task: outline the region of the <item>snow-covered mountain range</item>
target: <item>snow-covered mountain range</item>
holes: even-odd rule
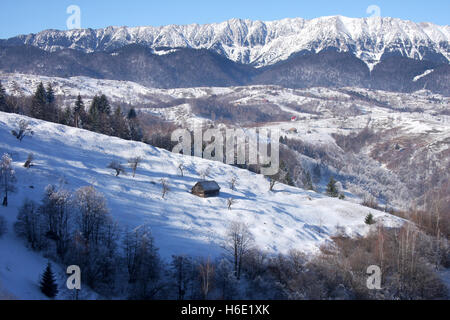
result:
[[[155,49],[163,47],[175,48],[180,47],[211,50],[233,61],[260,67],[271,65],[288,58],[294,54],[307,51],[316,53],[331,48],[344,52],[350,52],[371,66],[377,62],[384,56],[394,54],[420,60],[429,60],[448,63],[450,56],[449,40],[450,36],[450,26],[440,26],[430,23],[418,23],[389,17],[351,18],[340,16],[330,16],[308,20],[300,18],[286,19],[269,22],[235,19],[213,24],[172,25],[157,27],[148,26],[142,27],[110,27],[96,30],[86,29],[64,31],[52,30],[43,31],[37,34],[23,35],[6,40],[1,40],[0,44],[9,45],[27,44],[49,51],[55,51],[66,48],[92,52],[113,50],[131,44],[140,44]]]

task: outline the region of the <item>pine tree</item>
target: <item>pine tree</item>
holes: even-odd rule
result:
[[[326,193],[327,195],[331,197],[335,197],[335,198],[339,196],[339,192],[338,192],[335,179],[332,177],[331,177],[329,182],[327,186]]]
[[[375,221],[373,216],[370,212],[366,217],[365,219],[365,223],[368,225],[371,225],[375,223]]]
[[[58,114],[59,123],[64,125],[71,126],[73,125],[73,116],[71,108],[67,106],[68,107],[66,107],[58,112],[59,116]]]
[[[280,165],[280,169],[283,173],[284,171],[284,178],[281,182],[287,185],[291,186],[295,186],[295,185],[292,179],[288,168],[284,162],[282,161],[281,161]]]
[[[48,297],[50,298],[54,298],[58,294],[58,290],[54,275],[51,266],[50,262],[49,262],[41,279],[40,286],[41,291]]]
[[[109,102],[106,96],[104,94],[100,96],[95,96],[91,104],[89,111],[89,117],[90,121],[89,130],[105,134],[110,135],[112,134],[111,121],[110,116],[111,110]]]
[[[129,118],[128,121],[130,136],[131,140],[136,141],[142,141],[143,137],[142,128],[141,130],[140,124],[138,119],[131,117],[133,118]]]
[[[44,118],[45,120],[53,122],[61,122],[60,116],[64,116],[64,113],[60,112],[56,106],[55,101],[55,96],[53,88],[51,84],[52,83],[48,83],[46,91],[46,104]]]
[[[83,113],[85,113],[85,109],[84,103],[82,99],[80,94],[79,93],[77,99],[75,103],[74,114],[74,125],[77,129],[78,128],[80,127]]]
[[[55,96],[53,88],[51,84],[52,83],[48,83],[47,87],[46,92],[47,103],[49,104],[53,104],[55,100]]]
[[[106,95],[102,94],[98,100],[98,111],[103,114],[110,115],[111,111],[110,105]]]
[[[142,129],[141,129],[138,118],[137,119],[137,114],[134,108],[131,108],[128,113],[127,116],[128,123],[129,127],[129,133],[131,140],[136,141],[142,141],[143,137]]]
[[[40,119],[44,119],[45,111],[46,111],[47,99],[47,95],[46,91],[42,82],[38,85],[38,86],[33,97],[30,112],[30,116],[34,118]]]
[[[138,118],[137,117],[137,116],[136,112],[134,108],[131,108],[128,113],[127,118],[129,120]]]
[[[120,106],[115,109],[115,110],[111,120],[112,124],[113,133],[114,135],[123,139],[128,139],[130,138],[130,134],[126,119],[125,118],[121,111],[121,110]]]
[[[89,110],[89,124],[88,129],[94,131],[98,131],[100,127],[100,120],[99,103],[99,99],[101,99],[97,96],[95,96],[92,101]]]

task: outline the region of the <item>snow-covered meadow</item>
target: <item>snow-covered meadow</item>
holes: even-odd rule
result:
[[[187,254],[195,256],[216,257],[223,253],[222,244],[227,228],[233,220],[247,223],[258,247],[271,253],[286,253],[292,249],[313,253],[337,232],[344,232],[351,236],[362,235],[368,232],[370,227],[364,223],[365,217],[371,212],[377,221],[389,227],[401,226],[402,219],[348,201],[331,198],[312,192],[279,184],[270,193],[268,181],[263,176],[217,162],[175,154],[141,143],[127,141],[94,133],[88,131],[41,121],[13,114],[0,113],[0,154],[8,153],[12,156],[17,177],[17,193],[10,195],[10,205],[6,208],[0,208],[0,214],[6,218],[8,223],[8,232],[0,241],[0,282],[7,291],[24,298],[42,298],[34,287],[46,259],[28,250],[25,243],[14,235],[13,226],[19,209],[25,198],[40,202],[45,187],[51,183],[71,191],[86,185],[93,185],[105,195],[109,209],[122,228],[132,228],[144,224],[150,225],[162,258],[168,258],[173,254]],[[200,172],[209,170],[209,179],[216,180],[221,188],[220,197],[204,199],[190,194],[190,189],[200,178]],[[113,160],[117,160],[125,166],[129,158],[139,156],[143,158],[134,179],[130,173],[116,177],[113,171],[106,166]],[[26,119],[32,126],[34,134],[20,142],[11,133],[20,119]],[[33,168],[27,169],[22,166],[29,153],[33,153],[35,159]],[[161,182],[162,177],[169,181],[170,191],[163,200]],[[231,190],[229,183],[234,176],[238,181],[236,190]],[[226,208],[229,197],[237,200],[230,211]],[[179,174],[178,165],[184,162],[184,178]]]

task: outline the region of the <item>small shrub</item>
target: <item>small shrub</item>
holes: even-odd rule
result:
[[[28,169],[32,166],[33,166],[32,161],[34,160],[34,156],[33,153],[30,153],[27,158],[26,162],[24,163],[24,167]]]
[[[116,177],[120,175],[121,173],[125,175],[126,173],[125,169],[118,161],[114,160],[109,164],[107,168],[108,168],[112,169],[116,171]]]
[[[373,215],[371,213],[367,215],[365,219],[365,223],[368,225],[372,225],[376,223],[375,222]]]

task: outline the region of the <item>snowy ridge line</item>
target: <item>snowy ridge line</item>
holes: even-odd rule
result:
[[[186,47],[200,49],[209,49],[234,61],[261,67],[273,64],[288,58],[293,54],[305,50],[316,52],[332,47],[345,52],[351,52],[371,66],[379,60],[384,53],[396,52],[413,59],[425,59],[428,54],[439,54],[447,63],[450,59],[449,41],[450,35],[450,25],[440,26],[430,23],[417,23],[390,17],[352,18],[340,16],[330,16],[308,20],[300,18],[291,18],[275,21],[258,21],[234,19],[219,23],[200,25],[196,24],[186,25],[172,25],[157,27],[148,26],[138,27],[109,27],[102,29],[85,29],[64,31],[46,30],[36,34],[22,35],[2,42],[14,44],[21,43],[35,46],[48,51],[53,51],[68,48],[89,52],[113,50],[128,44],[140,44],[155,49],[163,47],[170,48]],[[170,49],[160,53],[169,53]]]

